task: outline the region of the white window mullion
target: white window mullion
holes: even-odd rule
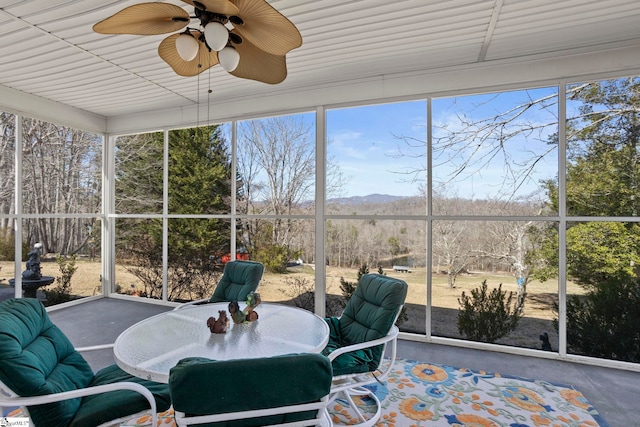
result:
[[[426,111],[427,121],[427,142],[426,149],[427,163],[426,167],[427,183],[426,193],[427,201],[426,205],[427,213],[427,218],[425,222],[426,242],[426,266],[433,266],[433,252],[432,243],[433,237],[432,228],[433,220],[432,187],[433,189],[432,181],[433,177],[432,168],[433,164],[432,153],[432,97],[427,99]],[[426,305],[425,310],[426,312],[425,325],[426,336],[429,341],[431,339],[432,295],[432,279],[431,268],[425,268],[426,280]]]
[[[232,157],[231,170],[231,211],[230,234],[230,243],[231,259],[236,259],[237,247],[237,178],[236,180],[237,172],[237,121],[233,121],[231,124],[231,153]]]
[[[326,250],[325,246],[326,238],[325,216],[326,190],[326,110],[322,105],[316,108],[316,159],[315,230],[315,313],[321,317],[325,317],[326,295],[327,290],[326,283]]]
[[[115,291],[115,260],[116,256],[115,251],[115,184],[115,158],[116,136],[107,135],[103,135],[103,161],[102,168],[103,172],[102,181],[102,217],[103,225],[101,229],[103,244],[101,248],[102,269],[103,279],[101,285],[103,295],[108,295]]]
[[[22,225],[23,203],[22,187],[23,181],[22,154],[22,141],[23,139],[22,118],[18,113],[14,117],[15,122],[14,143],[14,160],[15,164],[14,173],[14,189],[15,211],[16,217],[14,221],[15,236],[14,237],[14,287],[14,295],[17,299],[22,297],[22,287],[21,272],[23,224]]]
[[[567,324],[566,319],[567,286],[566,281],[567,264],[566,257],[566,233],[567,221],[566,198],[566,152],[567,148],[566,143],[566,82],[563,81],[558,87],[558,134],[559,138],[558,157],[558,209],[559,221],[558,246],[559,254],[558,277],[558,321],[559,353],[562,359],[567,357],[567,332],[566,328]]]
[[[168,205],[169,165],[169,131],[165,129],[164,132],[164,140],[163,144],[164,148],[163,153],[163,204],[162,227],[162,258],[163,262],[162,269],[162,301],[168,301],[168,249]]]

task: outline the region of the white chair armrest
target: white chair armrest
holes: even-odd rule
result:
[[[79,352],[90,351],[94,351],[107,349],[111,349],[115,346],[112,342],[111,344],[104,344],[92,346],[80,347],[75,348],[75,350]]]
[[[181,304],[177,306],[173,309],[174,311],[177,310],[186,308],[190,306],[204,303],[208,303],[209,299],[207,298],[203,298],[205,299],[201,299],[188,302]]]
[[[377,346],[381,344],[385,344],[396,339],[398,335],[399,331],[397,326],[393,325],[388,334],[384,337],[375,340],[367,341],[362,343],[354,344],[342,347],[335,350],[328,355],[329,360],[332,361],[336,359],[340,355],[353,351]]]
[[[29,397],[11,397],[0,394],[0,407],[22,406],[37,405],[55,402],[108,392],[120,390],[130,390],[138,393],[145,397],[149,403],[152,417],[152,426],[157,425],[157,410],[154,397],[150,390],[140,384],[132,382],[118,382],[120,383],[107,384],[75,390],[65,392]]]

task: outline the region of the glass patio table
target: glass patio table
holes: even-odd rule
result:
[[[209,303],[158,314],[133,325],[120,334],[114,345],[114,354],[117,365],[128,373],[138,377],[158,382],[168,383],[170,369],[181,359],[188,357],[202,357],[218,360],[267,357],[292,353],[322,352],[329,339],[329,328],[324,319],[308,311],[290,306],[271,303],[262,303],[254,309],[259,315],[258,320],[249,323],[235,324],[231,320],[227,332],[222,334],[211,333],[206,320],[212,316],[218,319],[220,310],[228,311],[228,303]],[[240,309],[245,308],[241,302]]]

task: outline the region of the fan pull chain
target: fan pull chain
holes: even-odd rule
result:
[[[211,66],[208,70],[208,84],[207,105],[207,126],[210,126],[210,96],[212,92],[211,85]]]
[[[202,73],[198,73],[197,76],[197,122],[196,129],[194,133],[194,138],[197,142],[198,136],[200,132],[200,74]],[[203,66],[200,64],[198,64],[198,68],[200,68]]]

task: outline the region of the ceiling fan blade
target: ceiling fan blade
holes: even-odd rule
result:
[[[175,43],[177,37],[183,33],[178,33],[169,36],[162,41],[158,48],[159,55],[166,63],[170,65],[177,74],[183,76],[194,76],[219,63],[218,62],[217,53],[208,49],[203,42],[198,41],[199,46],[198,53],[194,59],[190,61],[186,61],[180,57],[176,48]],[[190,33],[197,39],[200,34],[197,30]]]
[[[234,15],[238,15],[239,12],[237,7],[233,3],[228,0],[199,0],[195,1],[191,0],[181,0],[197,8],[196,3],[199,3],[204,6],[206,11],[219,14],[230,16]]]
[[[180,7],[175,5],[164,3],[155,2],[153,3],[143,3],[127,7],[108,18],[97,23],[93,26],[93,30],[98,33],[105,34],[121,34],[152,35],[163,34],[180,30],[189,24],[190,20],[189,13]]]
[[[245,39],[251,42],[258,48],[268,53],[275,55],[284,55],[293,49],[301,46],[302,42],[302,38],[298,30],[293,23],[264,0],[230,0],[237,6],[239,10],[238,16],[244,21],[245,24],[235,25],[235,31]]]
[[[231,74],[237,77],[254,80],[270,84],[276,84],[281,82],[287,77],[286,57],[283,55],[273,55],[257,47],[245,39],[242,44],[234,45],[240,56],[240,60],[238,66]]]

